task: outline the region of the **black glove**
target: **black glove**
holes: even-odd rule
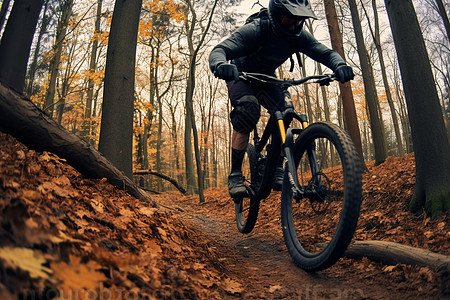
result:
[[[354,74],[352,68],[347,65],[341,65],[343,66],[339,66],[335,71],[335,74],[338,80],[342,83],[348,82],[349,81],[353,79],[355,75]]]
[[[236,66],[234,64],[226,63],[222,63],[217,67],[215,72],[215,76],[221,79],[223,79],[227,81],[235,80],[239,80],[239,73]]]

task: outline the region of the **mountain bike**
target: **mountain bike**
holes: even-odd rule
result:
[[[336,125],[329,122],[316,122],[308,125],[307,115],[296,113],[288,88],[297,85],[314,82],[323,85],[328,85],[337,78],[333,74],[309,76],[298,80],[290,79],[281,79],[263,74],[242,72],[240,78],[251,83],[280,85],[285,101],[283,109],[267,107],[270,116],[264,128],[262,136],[259,136],[257,127],[252,131],[253,141],[249,143],[243,165],[244,182],[248,191],[248,197],[234,198],[237,229],[242,233],[248,233],[252,231],[256,223],[261,202],[269,196],[271,192],[275,169],[282,158],[284,165],[284,176],[281,195],[281,223],[285,244],[296,265],[305,270],[312,272],[328,268],[340,258],[350,243],[356,228],[361,203],[362,181],[362,170],[360,161],[354,145],[347,133]],[[299,123],[298,127],[291,127],[291,123]]]

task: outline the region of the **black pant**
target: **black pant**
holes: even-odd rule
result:
[[[284,98],[280,86],[272,84],[263,84],[259,83],[253,84],[240,80],[236,81],[227,81],[227,85],[229,96],[233,110],[230,115],[234,130],[241,133],[248,133],[255,127],[259,117],[261,105],[267,109],[274,110],[282,110],[284,106]],[[252,102],[241,100],[250,98],[244,96],[253,96],[251,98],[257,100]]]

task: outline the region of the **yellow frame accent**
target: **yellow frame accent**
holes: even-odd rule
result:
[[[278,120],[278,123],[280,131],[282,142],[283,143],[285,143],[286,135],[286,131],[285,129],[283,120]]]

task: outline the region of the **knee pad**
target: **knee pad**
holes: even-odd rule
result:
[[[255,127],[260,117],[261,107],[257,100],[255,96],[250,95],[246,95],[234,102],[234,108],[230,115],[233,129],[240,133],[247,134],[251,132]]]

